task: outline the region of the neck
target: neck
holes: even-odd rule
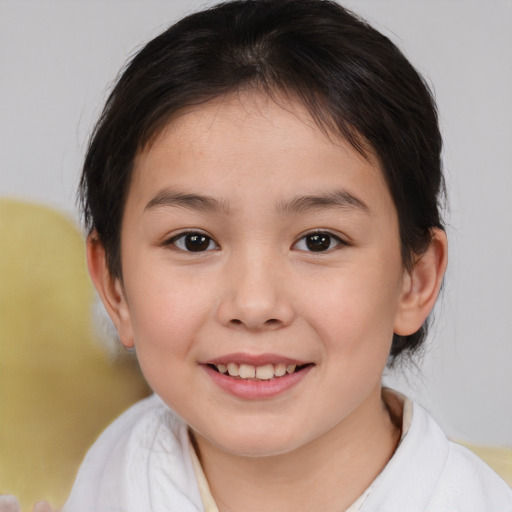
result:
[[[199,435],[195,436],[198,452],[213,495],[220,512],[275,510],[286,512],[305,510],[339,511],[348,508],[365,490],[383,469],[396,449],[400,436],[400,428],[390,414],[390,406],[394,409],[393,418],[402,416],[396,403],[388,405],[382,399],[380,386],[350,416],[320,437],[292,452],[274,456],[260,457],[245,457],[226,452],[213,445]]]

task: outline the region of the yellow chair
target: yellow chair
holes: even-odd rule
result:
[[[17,494],[24,510],[29,510],[34,502],[43,498],[60,506],[69,492],[78,467],[87,449],[106,425],[132,403],[147,395],[149,391],[134,360],[128,356],[111,358],[101,346],[91,322],[91,311],[94,295],[86,270],[83,237],[72,222],[49,208],[28,203],[0,198],[0,494]]]

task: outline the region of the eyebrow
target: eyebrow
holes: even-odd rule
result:
[[[208,212],[222,212],[229,215],[230,211],[228,203],[210,196],[185,193],[165,189],[158,192],[156,196],[147,203],[145,210],[146,211],[162,207],[179,207]]]
[[[297,196],[288,201],[281,201],[277,203],[277,211],[281,214],[300,214],[315,210],[322,210],[334,208],[361,211],[365,213],[370,213],[369,207],[359,198],[353,194],[345,190],[339,190],[325,194]],[[228,202],[209,196],[197,194],[186,193],[165,189],[160,192],[146,204],[145,211],[156,209],[160,207],[178,207],[201,211],[208,213],[222,212],[227,215],[231,215],[231,210]]]
[[[278,211],[281,213],[289,213],[293,214],[302,213],[306,213],[313,210],[322,210],[334,208],[339,208],[343,209],[360,211],[364,213],[370,213],[369,207],[359,198],[353,194],[343,189],[319,195],[313,195],[297,196],[290,201],[278,203]]]

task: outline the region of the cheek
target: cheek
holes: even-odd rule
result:
[[[206,315],[200,295],[190,291],[180,291],[180,287],[175,285],[154,290],[136,304],[131,304],[135,347],[141,369],[151,388],[170,405],[180,410],[180,398],[190,392],[189,370],[196,365],[195,350],[198,333],[205,321]]]
[[[158,358],[158,354],[184,357],[190,350],[198,332],[208,316],[211,305],[211,301],[208,290],[200,286],[194,286],[190,280],[182,279],[169,273],[155,271],[148,275],[140,275],[138,279],[132,283],[132,287],[127,287],[127,293],[135,299],[129,305],[133,328],[136,349],[141,358],[147,353],[157,360],[164,361],[165,357]]]
[[[356,269],[340,271],[329,280],[317,281],[326,283],[320,287],[312,287],[303,306],[306,315],[321,337],[329,351],[349,356],[353,356],[359,353],[364,357],[377,353],[386,359],[392,341],[394,321],[398,307],[401,273],[396,265],[386,269],[379,265],[363,266]]]

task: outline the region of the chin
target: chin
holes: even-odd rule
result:
[[[295,439],[293,434],[284,432],[277,427],[270,431],[267,429],[248,429],[246,428],[242,430],[230,429],[225,430],[227,436],[220,436],[216,435],[214,438],[207,436],[203,436],[208,442],[224,452],[241,457],[271,457],[289,453],[300,447],[302,443],[299,439]]]

